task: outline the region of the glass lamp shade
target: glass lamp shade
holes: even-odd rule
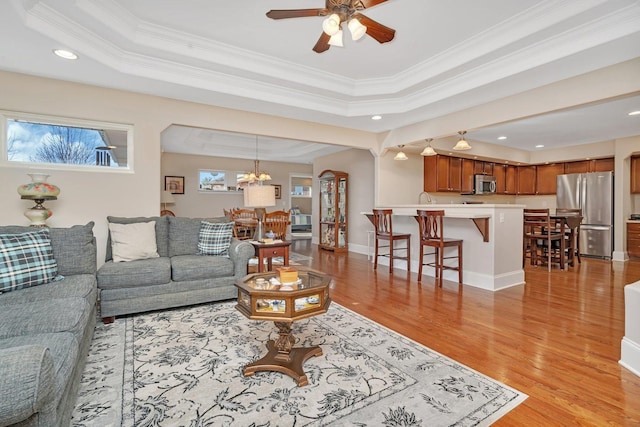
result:
[[[366,33],[367,29],[367,27],[361,24],[359,20],[354,18],[349,21],[348,26],[349,29],[353,40],[358,40],[363,37]]]
[[[459,151],[468,150],[472,148],[464,138],[461,138],[456,144],[453,148],[453,150]]]
[[[336,34],[332,35],[328,43],[332,46],[343,47],[343,31],[339,30]]]
[[[322,26],[323,30],[327,35],[332,36],[336,34],[340,29],[340,18],[338,14],[333,14],[326,18],[323,22]]]
[[[458,134],[460,135],[460,139],[453,148],[453,150],[460,151],[464,150],[468,150],[472,148],[465,139],[464,136],[466,133],[466,131],[459,131]]]
[[[394,160],[405,161],[403,160],[408,160],[408,158],[406,154],[405,154],[402,150],[395,155]]]
[[[430,144],[428,146],[424,148],[424,149],[421,153],[422,156],[432,156],[437,154]]]
[[[244,189],[244,207],[262,208],[274,206],[276,205],[275,192],[275,187],[270,185],[251,185]]]

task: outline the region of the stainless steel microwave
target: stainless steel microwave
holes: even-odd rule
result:
[[[496,180],[495,176],[475,174],[474,177],[474,194],[496,194]]]

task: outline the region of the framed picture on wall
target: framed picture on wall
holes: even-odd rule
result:
[[[275,188],[275,198],[277,199],[281,199],[281,195],[282,187],[281,185],[276,185],[272,184]]]
[[[165,190],[173,194],[184,194],[184,176],[165,176]]]

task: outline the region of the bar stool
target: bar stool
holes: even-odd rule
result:
[[[390,274],[393,270],[393,264],[395,258],[407,261],[407,270],[410,271],[410,234],[402,233],[404,234],[393,233],[392,224],[392,209],[373,209],[373,220],[375,231],[375,242],[374,269],[377,269],[378,257],[383,256],[389,257],[389,268]],[[395,247],[394,243],[399,240],[406,240],[406,247]],[[399,250],[406,250],[406,256],[404,257],[395,255],[394,252]],[[379,248],[389,248],[389,254],[379,254]],[[379,243],[381,240],[390,242],[388,245],[380,246]]]
[[[458,270],[458,283],[462,285],[462,279],[463,271],[462,266],[463,262],[462,245],[463,241],[459,239],[444,238],[443,234],[444,230],[443,225],[444,210],[417,210],[417,216],[415,217],[419,224],[420,242],[420,252],[418,276],[418,282],[422,281],[422,267],[425,265],[434,267],[436,282],[440,288],[443,284],[443,269]],[[457,256],[444,256],[444,249],[448,247],[457,247]],[[445,265],[443,260],[457,258],[457,266]],[[434,255],[434,261],[429,263],[424,262],[424,255]],[[424,251],[425,246],[435,248],[434,252],[425,254]]]

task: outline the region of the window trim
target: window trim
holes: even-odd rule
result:
[[[116,173],[134,173],[134,128],[133,124],[127,124],[50,115],[29,113],[4,110],[0,110],[0,166],[4,167],[31,168],[36,168],[48,170],[59,170]],[[127,166],[108,167],[93,165],[82,165],[21,161],[9,161],[8,156],[8,120],[22,121],[41,124],[95,129],[104,129],[120,131],[125,131],[127,136]]]

